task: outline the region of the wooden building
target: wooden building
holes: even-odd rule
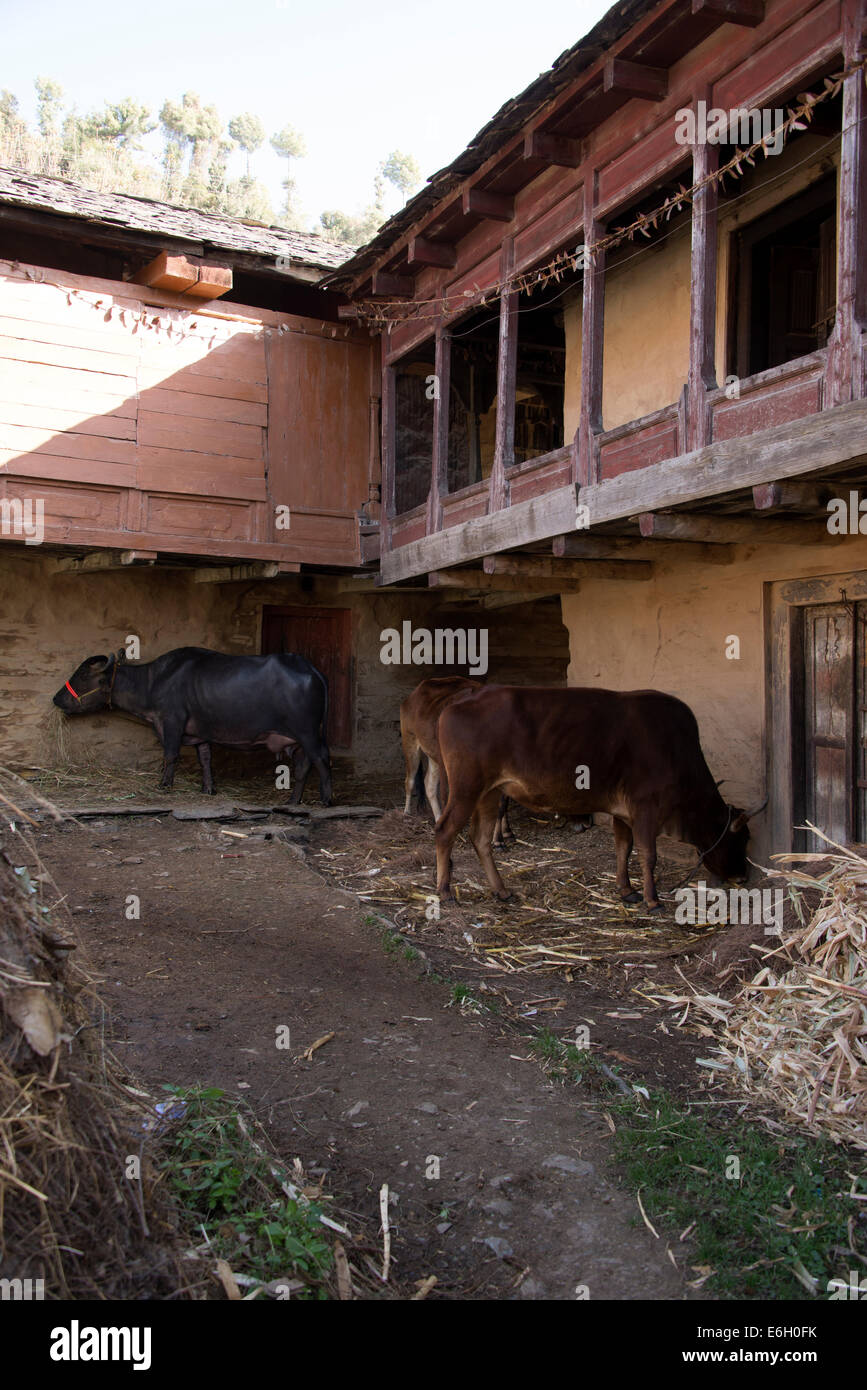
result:
[[[112,649],[137,635],[143,661],[184,643],[244,653],[284,649],[304,652],[330,681],[330,740],[340,769],[395,783],[402,767],[397,729],[398,702],[426,672],[382,664],[380,632],[407,619],[422,624],[436,596],[377,593],[374,587],[380,488],[380,371],[378,334],[338,319],[339,295],[321,283],[350,253],[328,239],[254,225],[135,197],[97,193],[62,180],[0,170],[0,721],[5,763],[46,767],[55,756],[43,729],[52,694],[84,657]],[[69,724],[74,758],[155,766],[159,753],[151,732],[111,714]],[[559,613],[552,612],[527,667],[539,679],[564,679],[569,651]],[[491,632],[491,667],[505,678],[520,679],[526,665],[512,656],[507,614]]]
[[[713,771],[739,805],[772,797],[753,842],[759,855],[797,843],[794,827],[809,818],[837,838],[867,839],[866,666],[867,544],[858,507],[867,493],[867,166],[865,162],[865,0],[624,0],[521,95],[507,102],[464,151],[357,253],[320,239],[0,170],[0,719],[9,761],[45,763],[40,721],[58,681],[83,657],[139,634],[143,659],[188,641],[242,653],[287,645],[307,652],[332,679],[332,742],[364,778],[399,774],[398,699],[428,670],[382,665],[381,631],[404,623],[488,628],[492,679],[670,690],[693,707]],[[76,753],[153,758],[152,737],[108,716],[74,727]],[[42,545],[26,534],[28,504],[45,509]]]
[[[394,589],[425,584],[448,601],[509,608],[517,641],[556,603],[569,635],[569,683],[671,691],[695,709],[711,767],[742,806],[770,793],[769,813],[755,827],[757,852],[790,848],[805,817],[840,839],[867,839],[866,662],[867,541],[858,528],[867,456],[867,185],[864,0],[631,0],[615,5],[596,28],[494,117],[465,151],[325,283],[349,297],[340,321],[373,325],[381,332],[383,491],[381,583]],[[830,523],[852,501],[845,526]]]

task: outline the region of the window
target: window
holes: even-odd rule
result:
[[[432,341],[423,345],[398,364],[395,377],[395,510],[399,515],[425,503],[430,490],[433,446],[434,397],[431,380],[435,373],[434,345]]]
[[[562,279],[536,291],[532,296],[522,292],[519,298],[516,384],[514,463],[521,463],[560,448],[564,442],[564,409],[566,344],[563,307],[564,296],[582,277],[568,271]]]
[[[836,285],[836,176],[831,175],[733,234],[733,313],[730,320],[729,371],[743,378],[806,355],[825,345],[834,323]]]

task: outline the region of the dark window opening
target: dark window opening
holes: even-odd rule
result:
[[[557,281],[531,294],[524,292],[519,297],[515,416],[514,462],[518,464],[561,448],[564,442],[564,414],[566,347],[563,306],[565,297],[583,277],[569,270]]]
[[[431,482],[435,389],[435,344],[431,341],[419,348],[398,364],[395,374],[395,512],[401,514],[425,503],[428,496]]]
[[[729,370],[744,378],[808,354],[824,346],[834,325],[836,289],[836,178],[832,175],[740,230],[733,238],[733,270],[735,278],[734,321],[730,344]]]
[[[492,471],[496,436],[497,402],[497,370],[500,308],[498,300],[454,326],[452,333],[449,414],[448,491],[454,492],[489,477]]]

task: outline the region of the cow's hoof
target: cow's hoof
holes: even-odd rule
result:
[[[512,892],[504,892],[496,892],[495,896],[498,901],[502,903],[513,903],[517,901],[517,896]]]
[[[662,905],[659,901],[654,903],[648,903],[646,906],[646,910],[650,913],[661,913],[663,910]]]
[[[621,895],[621,902],[628,904],[632,904],[644,901],[638,892],[634,890],[625,895]]]

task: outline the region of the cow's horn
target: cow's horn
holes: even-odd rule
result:
[[[749,812],[741,812],[732,823],[730,828],[732,833],[736,833],[754,817],[760,813],[768,804],[769,799],[767,796],[764,801],[753,810]]]

